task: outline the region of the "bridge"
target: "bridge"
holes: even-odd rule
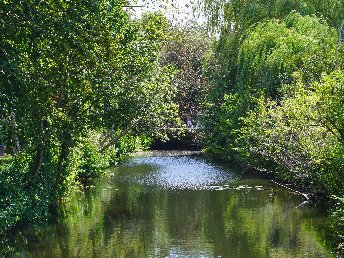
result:
[[[155,150],[200,150],[200,142],[199,131],[203,128],[197,127],[161,127],[156,129],[160,131],[165,131],[169,140],[165,141],[159,139],[155,139],[153,143],[151,144],[150,149]]]
[[[202,129],[201,127],[162,127],[160,128],[156,128],[157,130],[162,131],[198,131]]]

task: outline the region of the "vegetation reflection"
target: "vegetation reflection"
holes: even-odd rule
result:
[[[302,257],[306,255],[312,257],[330,257],[331,255],[324,242],[321,229],[325,220],[310,207],[297,207],[303,201],[299,196],[292,194],[281,188],[276,188],[274,197],[269,196],[272,185],[268,181],[257,179],[243,179],[229,183],[229,188],[221,191],[215,189],[191,190],[186,189],[172,190],[141,184],[139,180],[129,183],[120,180],[122,173],[130,173],[134,179],[137,172],[146,166],[148,176],[149,165],[138,164],[138,166],[123,167],[114,171],[114,177],[100,179],[73,196],[67,209],[73,212],[57,224],[48,228],[34,228],[17,235],[4,254],[15,254],[31,257],[154,257],[194,256],[219,257]],[[151,166],[151,174],[158,168]],[[261,188],[253,187],[261,184]]]

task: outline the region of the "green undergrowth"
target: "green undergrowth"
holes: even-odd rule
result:
[[[43,161],[41,171],[37,176],[33,176],[30,168],[30,164],[32,157],[28,153],[24,153],[11,157],[0,160],[0,233],[5,233],[22,225],[38,223],[46,221],[60,213],[60,208],[55,209],[56,207],[66,207],[63,203],[68,202],[70,194],[81,189],[82,184],[94,178],[102,176],[105,174],[107,168],[117,165],[122,162],[126,156],[133,152],[146,148],[149,143],[149,139],[141,136],[125,136],[113,146],[108,149],[105,153],[100,154],[98,150],[98,145],[99,135],[94,134],[89,137],[82,140],[70,153],[68,157],[68,164],[64,173],[62,181],[57,188],[54,183],[56,180],[56,159],[57,153],[50,153],[46,159],[52,162]],[[69,211],[63,210],[64,215]]]

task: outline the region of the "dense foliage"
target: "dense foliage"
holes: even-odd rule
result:
[[[343,45],[338,37],[342,28],[344,2],[338,0],[328,1],[254,0],[210,1],[200,1],[209,18],[209,24],[219,32],[219,38],[206,65],[206,73],[212,83],[212,89],[209,94],[209,102],[204,121],[208,151],[224,158],[235,160],[302,188],[311,193],[314,199],[320,196],[333,199],[339,205],[335,215],[338,222],[334,228],[334,234],[340,241],[344,241],[342,198],[344,194],[344,144],[343,140],[344,130],[343,115],[344,97]]]
[[[209,152],[227,159],[235,160],[303,188],[312,193],[315,200],[319,196],[333,199],[338,206],[333,216],[338,220],[333,233],[344,242],[343,218],[344,176],[344,71],[343,18],[344,2],[340,0],[319,1],[315,0],[202,0],[198,1],[207,15],[212,29],[218,32],[218,38],[209,54],[210,41],[204,29],[188,27],[169,27],[165,18],[160,13],[148,13],[138,20],[130,15],[130,4],[125,1],[111,0],[88,1],[48,0],[7,1],[3,0],[0,5],[0,144],[6,144],[9,157],[0,160],[0,228],[5,229],[21,223],[41,220],[54,211],[73,185],[101,174],[105,168],[120,161],[126,153],[146,144],[156,129],[172,123],[178,117],[184,119],[202,113],[206,147]]]
[[[140,19],[133,19],[126,7],[130,4],[115,0],[87,1],[0,1],[0,92],[1,144],[7,144],[7,153],[12,155],[12,159],[4,164],[0,172],[0,195],[1,199],[0,220],[1,228],[7,228],[21,222],[31,222],[47,217],[49,211],[55,211],[60,198],[65,196],[70,185],[78,180],[85,180],[99,174],[107,166],[118,161],[126,152],[134,149],[143,142],[147,141],[147,135],[151,134],[151,129],[173,118],[175,113],[175,106],[172,102],[174,89],[170,82],[172,72],[170,68],[159,65],[159,53],[165,38],[168,23],[164,17],[158,13],[145,15]]]
[[[175,73],[171,83],[176,86],[176,93],[173,100],[178,106],[179,116],[185,122],[188,116],[194,120],[197,118],[197,115],[202,113],[205,107],[206,100],[206,96],[209,90],[209,85],[207,80],[203,76],[203,63],[210,50],[211,40],[207,33],[206,29],[196,24],[190,24],[186,25],[178,24],[170,28],[169,33],[170,37],[167,43],[162,50],[161,57],[161,64],[175,67]]]

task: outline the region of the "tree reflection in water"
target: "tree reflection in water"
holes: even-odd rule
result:
[[[163,157],[141,157],[131,160],[124,166],[114,169],[112,177],[100,179],[80,193],[74,195],[69,206],[69,215],[56,224],[32,227],[17,233],[12,237],[3,240],[0,254],[31,257],[221,257],[330,257],[331,253],[326,246],[322,237],[322,231],[326,224],[326,218],[312,207],[295,208],[302,201],[301,197],[294,195],[279,187],[273,186],[276,193],[273,199],[269,198],[271,182],[256,178],[244,177],[234,170],[208,163],[199,157],[187,156]],[[194,183],[191,188],[177,182],[189,177]],[[191,173],[197,177],[192,180]],[[171,181],[162,183],[162,179]],[[222,187],[214,187],[215,183]],[[203,182],[210,183],[207,187]]]

